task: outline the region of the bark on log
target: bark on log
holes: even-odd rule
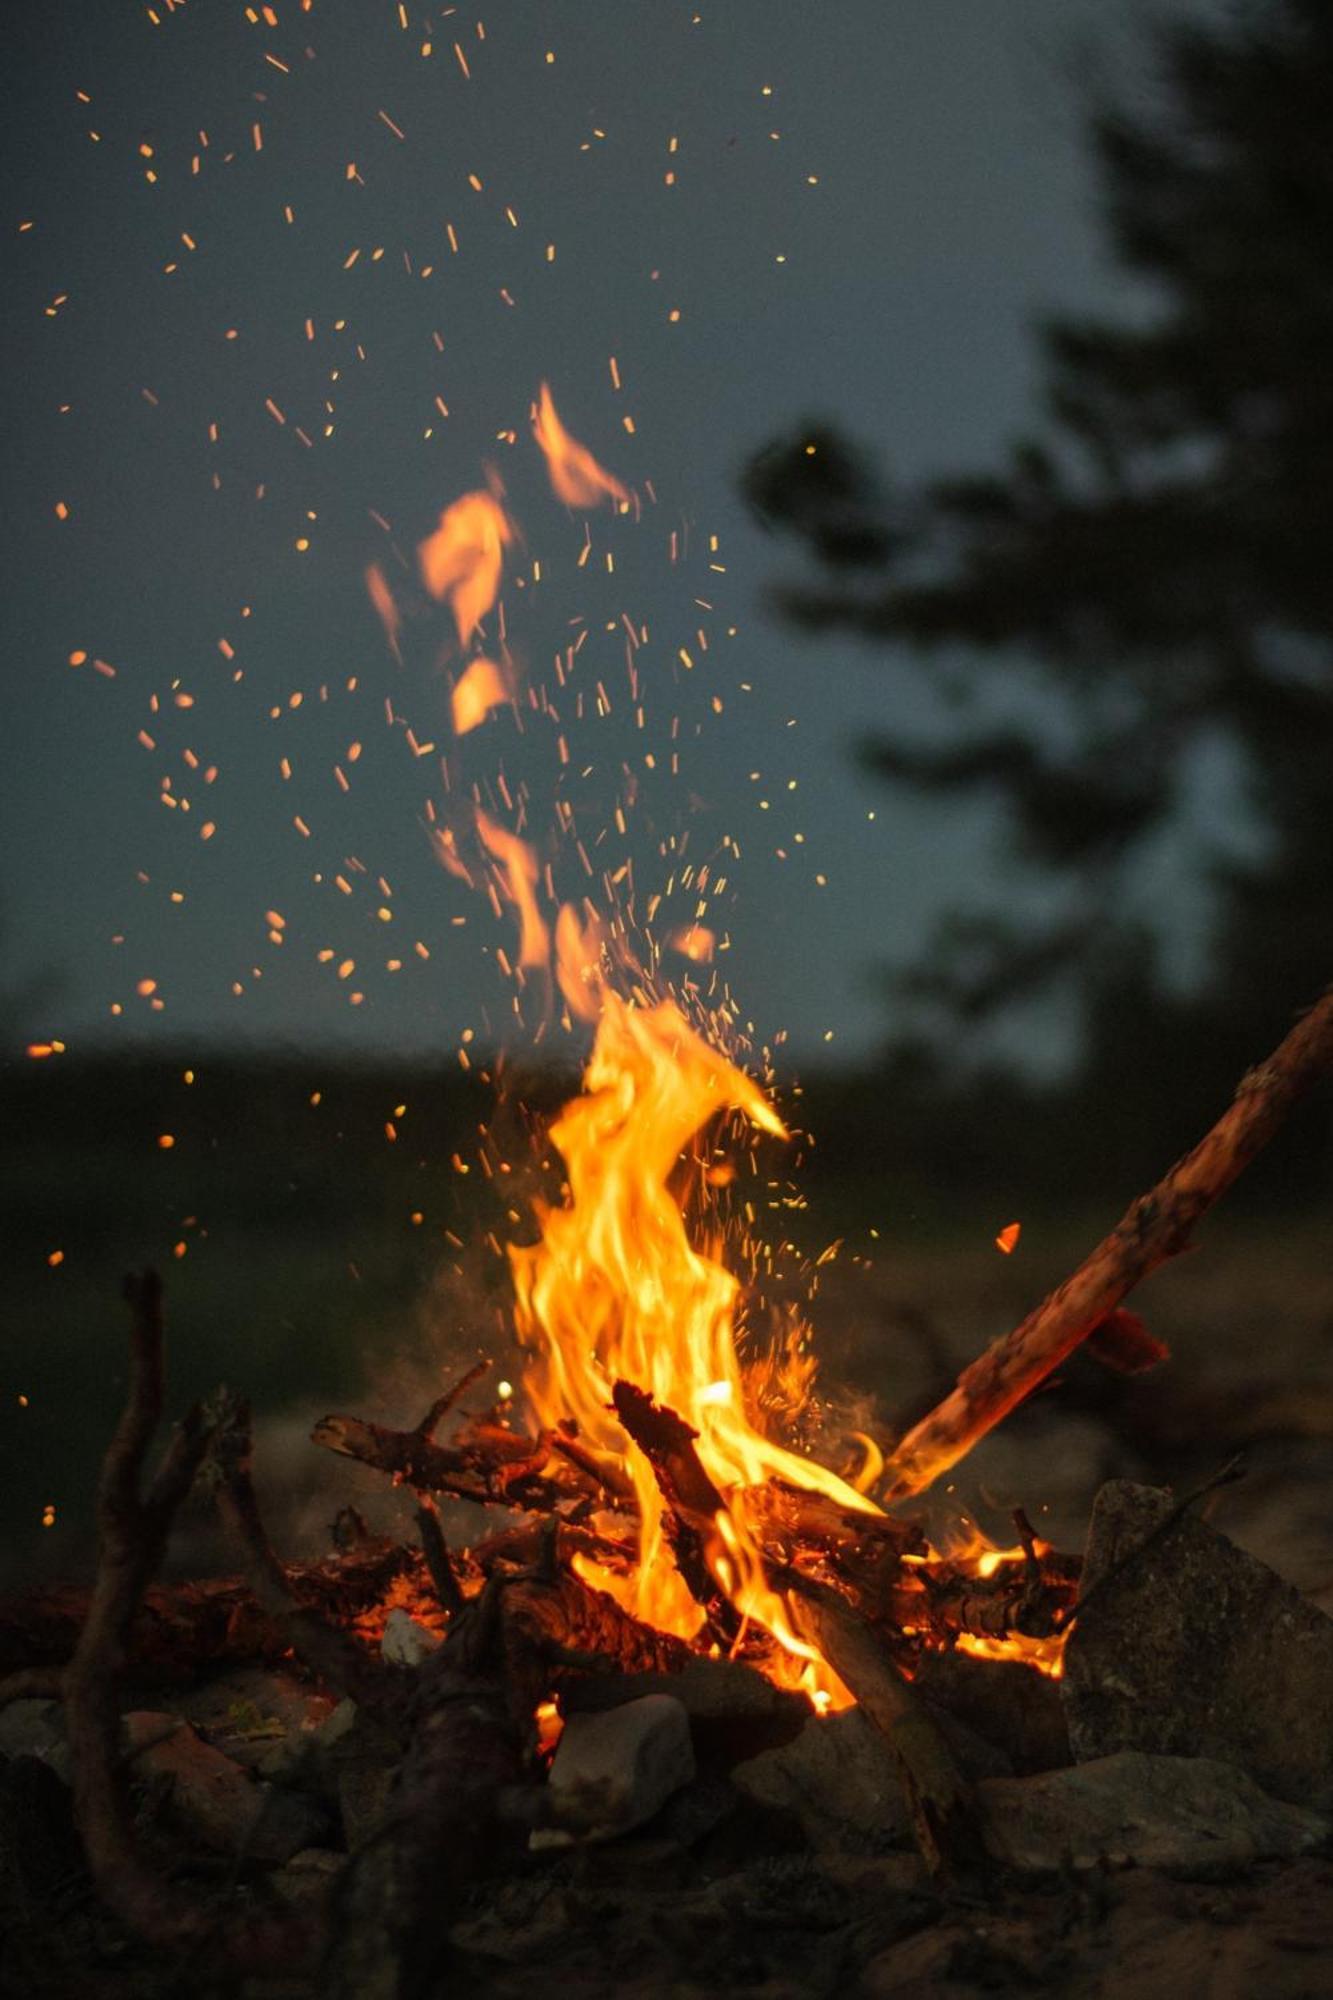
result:
[[[290,1640],[281,1624],[263,1610],[249,1582],[239,1575],[151,1585],[146,1589],[131,1624],[127,1646],[136,1682],[175,1684],[196,1680],[200,1673],[247,1662],[275,1664],[291,1652]],[[429,1587],[420,1553],[408,1546],[379,1541],[318,1563],[285,1565],[287,1580],[300,1606],[345,1630],[374,1609],[399,1578],[423,1591]],[[54,1584],[0,1600],[0,1670],[6,1675],[62,1669],[69,1659],[88,1614],[92,1593],[86,1588]]]
[[[1115,1228],[1061,1287],[965,1370],[949,1395],[903,1438],[887,1463],[881,1493],[889,1504],[920,1492],[956,1463],[1079,1345],[1150,1272],[1188,1247],[1196,1223],[1278,1130],[1293,1105],[1333,1068],[1333,991],[1332,987],[1271,1055],[1241,1081],[1231,1105],[1207,1134],[1151,1191],[1136,1200]]]

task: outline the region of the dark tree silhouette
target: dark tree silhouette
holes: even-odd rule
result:
[[[1046,407],[1041,437],[1017,444],[1003,473],[954,478],[912,495],[885,491],[852,445],[809,426],[767,447],[746,470],[746,492],[763,521],[798,536],[816,560],[813,582],[781,592],[784,615],[810,630],[844,629],[887,643],[910,669],[970,679],[980,716],[1035,662],[1054,723],[963,725],[944,746],[878,742],[866,752],[885,776],[939,793],[986,792],[1008,804],[1020,853],[1061,885],[1063,901],[1043,923],[953,917],[910,989],[968,1017],[998,1008],[1063,975],[1083,982],[1089,1063],[1126,1059],[1126,1010],[1159,1042],[1159,1057],[1208,1045],[1218,1078],[1263,1046],[1333,975],[1333,4],[1328,0],[1272,0],[1238,9],[1226,25],[1165,25],[1153,31],[1153,87],[1133,110],[1103,100],[1090,115],[1107,231],[1143,307],[1119,323],[1056,317],[1040,328]],[[1211,974],[1196,997],[1167,1000],[1142,930],[1117,917],[1134,857],[1177,816],[1194,753],[1224,745],[1232,752],[1260,838],[1255,859],[1211,858]]]

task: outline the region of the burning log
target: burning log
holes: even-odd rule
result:
[[[970,1796],[937,1729],[858,1613],[837,1590],[794,1572],[788,1573],[788,1607],[797,1632],[826,1661],[866,1713],[893,1753],[911,1820],[923,1856],[933,1871],[971,1869],[981,1857],[981,1841]],[[619,1420],[652,1462],[672,1517],[682,1523],[683,1536],[673,1541],[685,1581],[708,1607],[718,1594],[704,1563],[702,1528],[725,1511],[725,1503],[703,1468],[694,1447],[694,1432],[674,1411],[656,1406],[652,1398],[629,1383],[617,1382],[612,1393]],[[695,1577],[696,1556],[707,1582],[699,1586]]]
[[[351,1416],[334,1414],[323,1418],[311,1432],[312,1442],[361,1462],[422,1493],[443,1494],[480,1503],[547,1512],[572,1499],[589,1499],[595,1490],[568,1459],[556,1470],[547,1470],[549,1455],[545,1441],[526,1438],[497,1425],[472,1426],[447,1447],[435,1444],[421,1427],[410,1431],[395,1430]]]
[[[128,1645],[138,1679],[167,1682],[189,1681],[205,1661],[212,1669],[249,1662],[277,1663],[291,1648],[283,1626],[266,1614],[246,1577],[226,1576],[148,1586],[135,1612]],[[88,1589],[50,1585],[16,1595],[0,1605],[0,1701],[37,1693],[58,1693],[60,1675],[86,1621],[91,1601]],[[400,1579],[412,1588],[422,1584],[422,1559],[412,1548],[378,1540],[345,1554],[314,1563],[286,1564],[285,1574],[293,1596],[304,1609],[341,1628],[353,1625],[377,1606]]]
[[[631,1383],[617,1380],[612,1391],[615,1413],[629,1436],[649,1460],[666,1504],[665,1526],[676,1565],[692,1597],[703,1608],[715,1636],[727,1646],[735,1642],[742,1625],[736,1610],[714,1579],[706,1558],[706,1544],[717,1517],[725,1511],[725,1502],[705,1470],[695,1448],[696,1431],[671,1409],[657,1406],[651,1396]]]
[[[1331,988],[1270,1056],[1242,1079],[1232,1104],[1200,1142],[1152,1190],[1135,1200],[1120,1222],[1068,1280],[964,1371],[952,1392],[901,1440],[886,1468],[882,1492],[888,1504],[920,1492],[960,1459],[1103,1323],[1129,1291],[1156,1268],[1188,1247],[1194,1226],[1276,1132],[1289,1111],[1333,1066],[1333,992]]]

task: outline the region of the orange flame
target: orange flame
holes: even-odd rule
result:
[[[418,559],[423,585],[438,600],[449,599],[461,646],[467,646],[482,619],[490,612],[498,594],[505,550],[513,541],[514,531],[508,515],[491,494],[480,490],[463,495],[442,512],[437,530],[419,544]]]
[[[629,491],[621,482],[599,465],[588,449],[568,433],[556,411],[548,384],[542,382],[533,418],[533,434],[546,460],[553,489],[559,498],[572,508],[591,509],[608,499],[623,506],[630,501]]]
[[[669,1182],[684,1150],[713,1115],[733,1110],[774,1136],[786,1136],[780,1119],[755,1084],[691,1028],[671,1000],[638,1007],[597,986],[602,1010],[582,1095],[567,1105],[550,1133],[567,1167],[569,1193],[563,1206],[540,1210],[541,1238],[533,1247],[511,1247],[519,1334],[535,1353],[525,1384],[538,1419],[546,1426],[573,1417],[586,1447],[630,1471],[639,1508],[639,1562],[629,1581],[601,1573],[596,1579],[657,1627],[693,1637],[702,1617],[677,1572],[664,1536],[662,1500],[649,1462],[629,1444],[610,1406],[613,1383],[622,1377],[671,1407],[698,1431],[698,1456],[726,1502],[706,1552],[716,1579],[742,1614],[769,1629],[791,1658],[791,1678],[842,1702],[846,1693],[794,1630],[785,1603],[764,1576],[757,1515],[748,1493],[774,1478],[826,1495],[842,1508],[877,1513],[875,1505],[836,1475],[765,1437],[750,1421],[735,1339],[736,1280],[715,1257],[693,1246]],[[566,924],[564,943],[572,953],[576,938]]]
[[[549,930],[538,908],[536,888],[539,877],[539,865],[534,850],[516,835],[503,828],[478,808],[477,829],[484,846],[498,864],[504,891],[517,910],[520,923],[520,965],[524,967],[545,967],[548,962],[550,947]]]
[[[453,725],[456,733],[461,736],[478,727],[494,709],[503,705],[510,699],[510,690],[504,670],[495,662],[485,657],[478,657],[469,664],[453,688],[451,702]]]

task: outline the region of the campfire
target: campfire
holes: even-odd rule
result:
[[[329,1952],[343,1992],[436,1992],[477,1881],[518,1880],[539,1858],[623,1839],[703,1782],[772,1804],[773,1756],[850,1756],[849,1790],[881,1771],[861,1832],[915,1843],[923,1879],[974,1885],[1000,1870],[1062,1868],[1081,1774],[1135,1756],[1134,1783],[1200,1823],[1230,1813],[1235,1852],[1298,1854],[1325,1836],[1281,1744],[1238,1760],[1284,1803],[1225,1790],[1210,1735],[1119,1697],[1094,1642],[1154,1562],[1167,1564],[1160,1593],[1186,1588],[1198,1552],[1188,1496],[1100,1502],[1087,1560],[1054,1549],[1019,1508],[1008,1547],[972,1532],[931,1540],[918,1499],[1082,1345],[1125,1370],[1150,1368],[1166,1351],[1123,1301],[1139,1282],[1190,1244],[1196,1223],[1333,1062],[1333,993],[1240,1086],[1215,1126],[1017,1328],[999,1338],[904,1436],[845,1435],[820,1425],[817,1331],[800,1319],[763,1338],[736,1270],[751,1261],[745,1186],[788,1135],[772,1094],[748,1070],[724,993],[664,971],[667,950],[693,970],[708,965],[714,938],[700,915],[661,945],[626,906],[555,900],[549,862],[473,790],[437,813],[430,832],[443,867],[518,921],[513,978],[591,1040],[581,1087],[539,1137],[550,1186],[507,1245],[522,1379],[500,1385],[484,1358],[447,1385],[406,1430],[345,1413],[323,1417],[312,1436],[414,1496],[418,1542],[376,1539],[349,1507],[324,1563],[285,1565],[269,1543],[252,1480],[249,1410],[225,1392],[186,1416],[151,1481],[142,1468],[163,1404],[162,1290],[151,1272],[130,1280],[132,1382],[99,1487],[99,1573],[90,1598],[48,1594],[4,1611],[12,1673],[0,1702],[59,1701],[77,1827],[97,1893],[132,1934],[159,1946],[216,1949],[238,1968],[269,1971]],[[262,1660],[301,1674],[316,1703],[298,1753],[272,1767],[270,1791],[211,1765],[201,1817],[198,1760],[223,1753],[180,1717],[122,1716],[124,1683]],[[450,618],[457,656],[449,706],[460,743],[516,693],[514,661],[478,650],[517,531],[496,488],[456,499],[418,551],[420,587]],[[237,1800],[245,1855],[284,1862],[311,1850],[351,1883],[339,1900],[253,1895],[239,1907],[166,1870],[137,1826],[125,1785],[126,1759],[157,1765],[216,1846],[217,1798]],[[155,1585],[175,1516],[194,1486],[208,1489],[244,1563],[237,1578]],[[633,510],[637,498],[567,432],[544,385],[532,426],[556,493],[570,505]],[[500,1524],[477,1539],[447,1537],[441,1501],[494,1509]],[[342,1846],[297,1837],[298,1795],[317,1816],[336,1798]],[[1006,1690],[988,1749],[944,1697],[966,1685],[972,1718]],[[1094,1844],[1123,1839],[1121,1794],[1094,1796]],[[368,587],[395,651],[403,614],[378,569]],[[1249,1572],[1233,1579],[1237,1604],[1270,1600]],[[1201,1770],[1164,1773],[1152,1759],[1179,1750]]]
[[[1141,1360],[1154,1343],[1118,1301],[1141,1277],[1185,1246],[1199,1217],[1333,1060],[1333,993],[1298,1024],[1204,1138],[1040,1307],[964,1372],[951,1396],[886,1451],[870,1450],[849,1478],[775,1438],[774,1408],[810,1397],[811,1359],[801,1351],[742,1360],[735,1329],[739,1288],[697,1212],[720,1180],[716,1121],[733,1118],[778,1140],[782,1124],[761,1090],[667,1000],[632,1003],[605,989],[596,959],[582,955],[576,988],[599,1021],[583,1089],[550,1127],[567,1175],[564,1198],[541,1212],[537,1241],[513,1249],[517,1327],[529,1350],[527,1427],[481,1392],[484,1362],[443,1392],[411,1431],[330,1415],[314,1437],[415,1493],[420,1551],[370,1538],[352,1509],[339,1521],[339,1554],[317,1566],[284,1566],[268,1543],[253,1486],[248,1408],[226,1392],[184,1418],[151,1482],[141,1473],[164,1397],[161,1286],[150,1273],[129,1283],[132,1374],[128,1402],[103,1464],[99,1496],[100,1570],[91,1598],[7,1609],[36,1659],[0,1685],[3,1703],[55,1696],[63,1704],[75,1817],[98,1892],[138,1936],[179,1946],[219,1937],[214,1901],[158,1874],[137,1838],[124,1787],[117,1683],[130,1673],[248,1658],[289,1659],[371,1721],[385,1776],[375,1838],[359,1854],[360,1888],[337,1922],[394,1966],[439,1966],[464,1888],[522,1847],[614,1838],[658,1809],[696,1768],[690,1733],[719,1733],[729,1760],[851,1715],[882,1748],[927,1870],[969,1881],[998,1862],[1039,1867],[1052,1842],[1002,1788],[1036,1781],[972,1776],[938,1705],[919,1693],[933,1660],[978,1651],[971,1670],[1047,1688],[1106,1608],[1176,1543],[1186,1568],[1153,1589],[1190,1588],[1190,1500],[1111,1501],[1090,1584],[1017,1516],[1017,1548],[942,1551],[929,1546],[905,1501],[960,1456],[1080,1342],[1100,1338]],[[243,1578],[210,1585],[152,1586],[175,1514],[196,1481],[207,1482],[246,1562]],[[226,1954],[240,1965],[299,1963],[328,1938],[330,1917],[263,1906],[227,1918]],[[1256,1563],[1237,1578],[1215,1558],[1206,1582],[1293,1629],[1311,1619],[1312,1656],[1326,1656],[1325,1621]],[[445,1495],[505,1510],[508,1524],[467,1548],[448,1548],[436,1504]],[[1325,1837],[1318,1816],[1268,1799],[1259,1852],[1296,1853]],[[1084,1658],[1072,1718],[1094,1758],[1106,1751],[1108,1690]],[[1121,1704],[1121,1740],[1170,1735],[1176,1722]],[[1268,1751],[1278,1789],[1292,1784],[1289,1743]],[[1177,1757],[1171,1811],[1197,1780]],[[74,1629],[68,1665],[43,1664]],[[1208,1793],[1195,1816],[1238,1809]],[[150,1728],[134,1753],[167,1755]],[[1208,1783],[1229,1768],[1200,1757]]]

